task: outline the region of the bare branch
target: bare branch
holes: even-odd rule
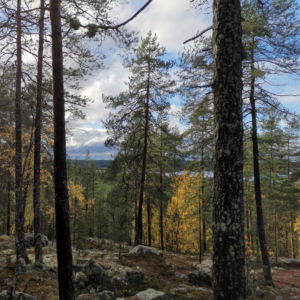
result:
[[[196,86],[192,86],[188,88],[203,88],[212,87],[213,85],[213,83],[210,83],[206,85]]]
[[[211,26],[207,28],[201,32],[196,36],[187,40],[184,42],[182,43],[185,44],[198,38],[203,35],[203,34],[213,28],[211,27],[213,26]]]

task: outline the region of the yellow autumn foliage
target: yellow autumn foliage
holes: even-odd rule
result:
[[[164,244],[166,248],[179,251],[183,253],[199,253],[199,239],[200,235],[199,230],[202,230],[202,224],[201,220],[202,212],[201,183],[201,174],[192,177],[188,172],[184,172],[184,174],[176,177],[172,185],[173,191],[173,196],[163,217]],[[160,229],[159,206],[152,204],[151,207],[151,226],[152,246],[156,247],[160,247]],[[143,208],[143,227],[144,231],[143,238],[143,243],[147,245],[148,236],[147,223],[147,204],[145,198]],[[211,232],[206,231],[208,241],[211,237]]]

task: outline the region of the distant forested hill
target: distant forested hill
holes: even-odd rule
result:
[[[96,169],[101,168],[105,168],[110,164],[111,160],[94,160],[96,168]],[[84,165],[85,161],[86,160],[77,160],[77,163],[82,166]],[[71,160],[73,164],[74,162],[75,164],[75,160]]]

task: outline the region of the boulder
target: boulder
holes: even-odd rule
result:
[[[189,281],[195,284],[202,286],[211,286],[212,284],[212,269],[211,271],[212,262],[210,261],[204,261],[203,264],[198,264],[195,266],[196,268],[197,269],[188,274]]]
[[[139,245],[135,247],[130,251],[126,254],[130,256],[131,255],[146,254],[163,255],[162,252],[151,247],[140,245]]]
[[[106,265],[106,267],[109,266],[109,269],[106,269],[109,276],[114,277],[120,277],[124,282],[129,283],[134,283],[138,282],[144,278],[144,273],[141,271],[135,271],[131,269],[128,267],[119,266],[111,265]]]
[[[151,288],[144,291],[140,292],[137,294],[136,295],[139,300],[168,300],[168,299],[167,295],[163,292],[157,291]]]
[[[26,267],[26,263],[24,259],[23,258],[19,258],[19,261],[22,267]],[[12,263],[16,264],[16,255],[11,255],[10,258]]]
[[[34,247],[35,245],[34,238],[34,234],[33,233],[29,234],[29,235],[25,237],[25,244],[26,248],[30,247]],[[48,238],[44,235],[42,235],[42,247],[44,247],[48,246]]]
[[[89,279],[87,275],[82,272],[78,272],[77,274],[76,272],[75,278],[75,282],[81,287],[85,286],[85,285],[88,281]]]
[[[173,263],[167,259],[164,259],[163,262],[163,266],[166,270],[168,275],[171,276],[175,275],[175,268]]]
[[[111,291],[114,291],[114,286],[111,278],[106,271],[101,266],[101,265],[91,258],[84,266],[83,264],[82,272],[86,274],[88,277],[88,284],[93,286],[96,285],[98,291],[100,288],[104,289],[102,290],[107,289]]]
[[[5,270],[5,268],[7,265],[7,261],[5,257],[0,257],[0,273],[4,268]]]
[[[35,300],[36,298],[28,294],[20,292],[16,292],[16,294],[14,298],[16,300]],[[0,294],[0,300],[4,300],[9,299],[9,296],[7,294],[7,290],[3,290]]]
[[[77,297],[76,300],[116,300],[116,298],[112,292],[106,290],[99,293],[93,294],[83,294]]]
[[[291,267],[300,268],[300,259],[284,258],[278,258],[278,260],[281,264],[282,263],[287,266]]]
[[[131,271],[126,271],[125,277],[125,281],[129,283],[136,283],[140,281],[144,278],[144,273],[141,271],[133,271],[129,270]]]
[[[255,292],[256,296],[261,297],[261,298],[265,297],[267,293],[265,292],[267,291],[262,290],[260,287],[256,286],[256,288]]]

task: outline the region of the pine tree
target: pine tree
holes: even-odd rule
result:
[[[147,153],[149,132],[151,126],[157,126],[156,118],[155,114],[165,115],[169,107],[168,99],[173,95],[173,88],[175,83],[170,79],[170,75],[166,72],[175,64],[171,61],[165,62],[161,58],[166,52],[165,48],[161,47],[157,42],[156,36],[149,32],[147,37],[143,39],[140,46],[134,49],[134,57],[125,59],[124,66],[129,68],[132,74],[129,80],[128,86],[129,90],[116,97],[104,97],[103,100],[107,105],[108,108],[118,108],[118,112],[113,115],[111,114],[109,118],[105,123],[106,128],[112,133],[111,144],[117,146],[130,131],[131,138],[142,132],[141,148],[142,150],[142,160],[139,197],[135,241],[136,245],[140,244],[142,240],[143,230],[142,225],[143,201],[145,188],[145,184],[147,160]],[[140,119],[140,123],[135,121]]]

